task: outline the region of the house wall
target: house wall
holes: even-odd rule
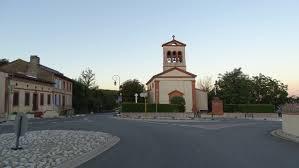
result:
[[[67,109],[72,108],[72,89],[73,85],[71,81],[63,79],[63,78],[56,76],[54,76],[54,82],[55,82],[53,90],[54,98],[55,100],[55,94],[57,98],[57,101],[54,100],[57,110],[61,109],[62,108],[66,108]],[[64,107],[63,106],[63,95],[65,98],[65,102]]]
[[[159,103],[162,104],[169,104],[169,93],[175,90],[177,90],[183,93],[184,94],[183,96],[185,100],[186,104],[185,106],[186,108],[186,112],[192,112],[192,82],[193,80],[186,78],[187,79],[181,78],[176,78],[170,79],[160,78],[159,91],[160,89],[159,96]]]
[[[5,106],[5,101],[6,85],[6,77],[8,76],[7,73],[1,72],[0,73],[0,118],[4,118],[5,116],[5,111],[6,113]]]
[[[10,80],[9,85],[13,86],[13,90],[11,94],[9,96],[9,111],[10,113],[17,112],[32,112],[33,104],[33,95],[35,92],[38,96],[37,100],[38,104],[38,109],[37,111],[45,112],[46,111],[50,111],[54,109],[53,106],[53,100],[50,101],[52,102],[48,105],[48,94],[52,95],[51,96],[51,99],[53,98],[53,88],[52,84],[49,84],[32,81],[15,78]],[[13,104],[13,92],[18,92],[19,94],[19,104],[15,106]],[[30,93],[29,104],[30,105],[25,105],[25,93]],[[45,94],[44,95],[44,102],[42,106],[40,102],[41,97],[41,93]]]
[[[198,110],[207,111],[208,109],[208,97],[207,92],[202,91],[197,89],[196,92],[196,106]]]

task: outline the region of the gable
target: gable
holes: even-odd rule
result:
[[[163,44],[162,43],[162,47],[165,46],[185,46],[187,45],[183,43],[173,39],[173,40],[170,41]]]
[[[176,69],[174,69],[170,71],[160,75],[159,77],[165,77],[169,76],[176,77],[193,77],[191,75],[184,72],[180,71]]]
[[[146,85],[148,84],[156,78],[195,78],[197,75],[191,73],[177,67],[176,67],[169,69],[161,73],[154,75],[146,84]]]

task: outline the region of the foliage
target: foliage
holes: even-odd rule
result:
[[[270,104],[225,104],[223,108],[224,108],[224,112],[233,112],[250,113],[272,113],[276,110],[275,109],[274,105]]]
[[[265,75],[260,74],[257,76],[253,76],[252,79],[252,97],[256,98],[255,99],[255,102],[258,103],[262,104],[265,103],[273,104],[276,106],[283,104],[287,102],[287,98],[288,94],[287,89],[287,85],[285,85],[279,81],[270,77],[265,76]]]
[[[186,103],[184,98],[180,96],[175,96],[170,99],[170,104],[175,104],[180,105],[180,107],[179,111],[185,111],[185,105]]]
[[[204,91],[209,92],[211,91],[213,87],[212,82],[212,78],[208,76],[205,77],[199,80],[198,84],[197,84],[199,89]]]
[[[272,104],[276,107],[287,102],[287,95],[288,97],[287,89],[287,85],[285,85],[279,81],[270,77],[260,74],[257,76],[250,77],[242,72],[240,67],[230,72],[226,72],[225,74],[220,74],[218,80],[216,81],[217,85],[217,94],[224,102],[224,104]]]
[[[123,83],[120,89],[122,94],[123,100],[123,102],[135,102],[135,94],[136,92],[139,96],[145,89],[145,88],[143,84],[139,81],[136,79],[132,79],[134,80],[128,80]],[[143,98],[139,98],[139,101],[143,101]]]
[[[225,74],[221,74],[219,75],[219,79],[217,82],[217,89],[216,87],[217,92],[217,96],[220,96],[221,99],[223,99],[225,104],[239,104],[250,103],[252,98],[250,95],[250,91],[252,83],[248,75],[245,75],[241,70],[241,68],[237,68],[239,69],[235,69],[231,72],[226,72]]]
[[[88,88],[92,88],[95,87],[95,75],[90,68],[88,68],[86,69],[81,72],[81,76],[80,76],[78,81],[84,85],[84,86]]]
[[[122,106],[122,112],[144,112],[145,110],[145,104],[141,103],[123,103]],[[182,105],[172,104],[157,104],[157,105],[158,112],[183,112],[185,111],[180,111]],[[156,104],[147,104],[147,112],[156,112]]]
[[[83,71],[81,75],[78,80],[74,80],[73,83],[73,106],[75,110],[75,113],[83,113],[98,112],[102,112],[105,110],[111,110],[116,107],[116,102],[115,102],[117,94],[117,91],[111,90],[102,90],[95,86],[94,83],[95,79],[94,76],[95,76],[90,69]]]
[[[287,98],[287,103],[293,104],[294,103],[298,103],[299,105],[299,97],[293,96],[291,96]]]
[[[0,59],[0,66],[4,65],[9,63],[9,60],[4,58],[2,59]]]

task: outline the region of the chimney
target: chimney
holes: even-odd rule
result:
[[[40,58],[36,55],[31,55],[30,57],[30,61],[27,74],[34,77],[37,77],[38,72],[39,68],[38,70],[40,62]]]

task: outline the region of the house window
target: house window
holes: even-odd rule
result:
[[[61,105],[61,95],[59,95],[58,100],[58,105]]]
[[[173,51],[172,56],[172,62],[175,62],[173,63],[177,62],[177,55],[176,51]]]
[[[58,104],[57,101],[58,103],[57,99],[57,95],[55,93],[54,99],[55,105],[59,105]]]
[[[63,94],[62,99],[62,106],[65,106],[65,96]]]
[[[182,56],[182,52],[180,50],[178,53],[178,60],[176,61],[181,62],[183,61]]]
[[[49,105],[51,105],[51,96],[52,95],[48,94],[47,103]]]
[[[19,92],[14,92],[13,95],[13,106],[18,106],[19,104]]]
[[[40,105],[44,105],[44,94],[42,93],[40,93]]]
[[[66,89],[65,85],[66,87],[65,82],[66,81],[63,81],[63,89]]]
[[[30,102],[30,94],[31,93],[27,92],[25,94],[25,106],[29,106]]]
[[[171,63],[171,51],[168,51],[167,54],[167,62],[170,63]]]

